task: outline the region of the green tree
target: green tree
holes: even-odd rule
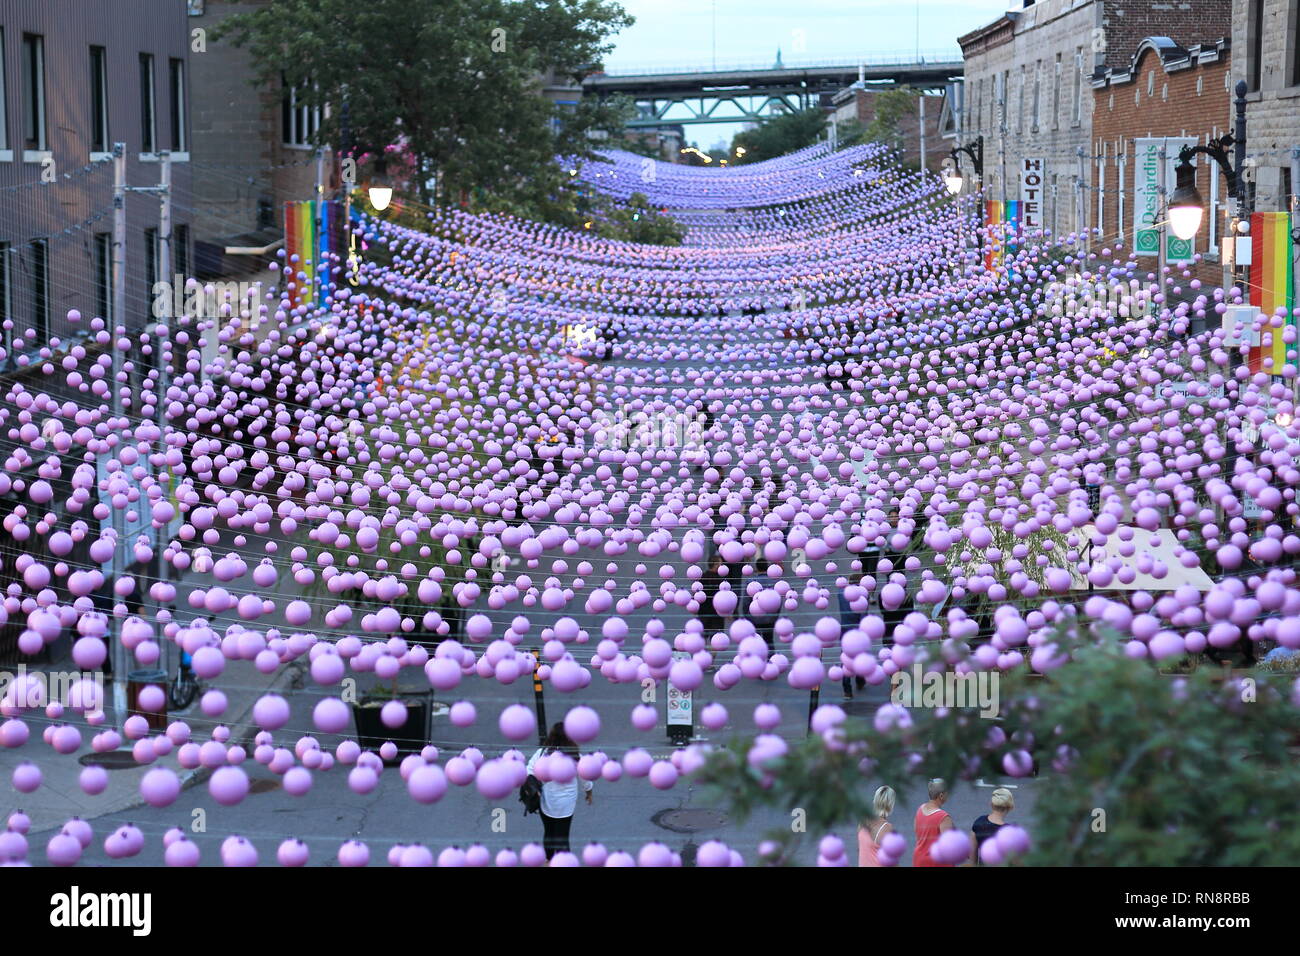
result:
[[[737,157],[731,161],[736,164],[745,164],[772,159],[807,147],[817,142],[825,132],[827,114],[819,106],[764,120],[757,128],[738,133],[733,140],[731,153]],[[744,150],[743,154],[737,155],[737,147]]]
[[[841,146],[855,145],[861,143],[878,142],[901,149],[901,123],[904,117],[915,114],[917,107],[917,92],[909,88],[898,87],[876,92],[872,101],[875,112],[873,119],[865,125],[855,119],[838,125],[837,131],[838,139]]]
[[[453,200],[471,196],[475,190],[497,194],[514,202],[543,204],[562,183],[555,156],[592,156],[592,131],[621,129],[623,106],[584,100],[572,108],[559,108],[540,95],[541,77],[551,74],[574,82],[593,69],[611,47],[611,37],[633,21],[614,0],[350,0],[272,0],[263,7],[228,18],[216,33],[250,49],[262,85],[270,88],[297,87],[304,103],[330,108],[315,138],[318,143],[342,144],[346,138],[357,152],[376,152],[402,138],[420,160],[422,170],[437,169],[445,186],[444,197]],[[416,177],[423,190],[426,175]]]
[[[871,796],[879,783],[919,793],[927,778],[965,779],[1004,774],[1003,757],[1016,752],[1027,754],[1038,768],[1035,805],[1025,825],[1034,841],[1026,862],[1044,865],[1129,866],[1290,865],[1300,848],[1300,765],[1292,750],[1300,732],[1300,710],[1293,696],[1294,675],[1256,672],[1249,681],[1201,669],[1186,675],[1165,675],[1152,663],[1127,659],[1114,632],[1081,641],[1061,627],[1048,638],[1072,659],[1042,675],[1023,669],[1001,676],[998,720],[981,719],[973,710],[908,709],[903,723],[877,729],[873,722],[849,719],[830,735],[812,735],[773,760],[752,759],[753,738],[743,738],[712,754],[701,776],[742,820],[757,807],[804,809],[809,837],[837,831],[846,839],[871,813]],[[786,859],[796,836],[774,832]]]

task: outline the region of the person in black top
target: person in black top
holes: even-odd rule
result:
[[[1014,800],[1012,792],[1005,788],[998,788],[991,793],[991,812],[976,819],[971,828],[977,842],[977,859],[978,857],[978,848],[988,839],[995,836],[1000,828],[1006,823],[1006,816],[1014,807]]]
[[[723,629],[724,617],[715,610],[712,599],[718,592],[725,577],[722,571],[724,564],[720,555],[714,555],[709,567],[701,577],[702,590],[701,605],[697,616],[703,627],[703,633],[706,640],[715,633]]]

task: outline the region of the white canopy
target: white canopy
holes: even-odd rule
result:
[[[1127,530],[1123,526],[1105,538],[1105,548],[1093,548],[1092,562],[1104,562],[1113,557],[1118,558],[1132,573],[1132,581],[1124,582],[1118,573],[1107,586],[1097,590],[1153,591],[1170,591],[1189,585],[1203,592],[1210,590],[1215,583],[1201,567],[1186,568],[1174,553],[1179,544],[1174,531],[1164,528],[1152,532],[1139,528],[1130,528],[1132,536],[1126,543],[1121,536]],[[1149,555],[1152,562],[1163,565],[1166,573],[1160,578],[1138,569],[1138,561],[1143,554]],[[1084,541],[1084,552],[1086,555],[1086,543],[1092,541],[1097,534],[1095,525],[1089,523],[1078,530]],[[1076,569],[1072,569],[1075,590],[1088,590],[1088,580]],[[1131,555],[1123,553],[1131,547]]]

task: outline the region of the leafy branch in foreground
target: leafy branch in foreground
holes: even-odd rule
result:
[[[871,797],[877,785],[888,784],[901,793],[921,790],[927,778],[968,779],[989,775],[1037,776],[1028,826],[1034,842],[1026,862],[1039,865],[1184,866],[1289,864],[1300,850],[1300,764],[1294,748],[1300,737],[1300,706],[1291,674],[1259,674],[1253,678],[1228,678],[1205,669],[1183,676],[1162,675],[1154,663],[1126,658],[1116,634],[1091,631],[1067,621],[1042,635],[1040,647],[1052,644],[1070,659],[1037,675],[1024,666],[1000,677],[1000,716],[981,720],[973,709],[904,708],[889,702],[869,720],[845,718],[825,710],[819,732],[789,746],[764,736],[740,738],[711,754],[698,776],[742,821],[760,808],[803,811],[810,836],[836,833],[845,838],[871,814]],[[785,860],[797,837],[789,832],[773,832],[774,859]]]

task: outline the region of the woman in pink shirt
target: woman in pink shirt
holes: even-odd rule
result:
[[[878,857],[881,839],[894,829],[888,818],[895,808],[896,800],[896,793],[889,786],[880,786],[874,794],[873,801],[874,819],[859,827],[858,833],[859,853],[859,867],[881,867]]]
[[[927,788],[929,799],[917,811],[914,823],[916,840],[913,858],[913,867],[925,867],[952,866],[934,861],[930,852],[932,846],[946,830],[952,829],[953,823],[951,817],[942,807],[948,797],[947,784],[942,778],[936,778],[929,781]]]

